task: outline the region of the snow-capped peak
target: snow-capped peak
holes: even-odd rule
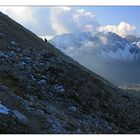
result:
[[[53,38],[50,42],[51,43],[59,49],[61,50],[68,55],[75,58],[76,57],[78,57],[75,55],[81,55],[78,53],[94,53],[94,55],[96,54],[100,57],[108,59],[108,60],[113,59],[121,61],[126,60],[124,61],[129,60],[138,59],[140,55],[140,42],[137,42],[136,45],[131,42],[130,42],[125,38],[123,38],[119,36],[114,33],[108,32],[99,32],[93,35],[91,32],[84,32],[82,33],[73,33],[60,35]],[[133,39],[134,41],[134,36]]]

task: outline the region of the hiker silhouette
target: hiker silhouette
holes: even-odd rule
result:
[[[47,40],[48,39],[44,38],[44,41],[47,42]]]

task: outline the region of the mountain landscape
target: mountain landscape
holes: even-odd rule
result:
[[[98,32],[93,34],[90,32],[84,32],[82,33],[72,33],[60,35],[53,38],[50,42],[63,52],[71,57],[92,71],[102,76],[111,82],[118,86],[135,85],[139,84],[140,82],[139,72],[140,70],[140,46],[139,44],[140,38],[134,37],[136,36],[129,35],[124,38],[123,38],[116,34],[111,32]]]
[[[15,134],[20,133],[29,134],[61,134],[118,134],[123,133],[132,134],[140,133],[140,126],[139,128],[140,120],[140,98],[119,88],[107,80],[89,70],[82,65],[75,61],[77,57],[73,57],[75,60],[66,55],[67,54],[72,51],[74,56],[73,47],[74,47],[79,51],[81,50],[81,58],[85,63],[87,62],[82,55],[82,49],[84,49],[85,45],[84,41],[88,41],[89,44],[94,42],[98,47],[104,49],[93,48],[93,46],[89,45],[89,57],[100,58],[101,63],[107,61],[107,63],[112,64],[112,60],[121,67],[119,56],[123,59],[123,63],[135,61],[135,63],[139,63],[139,49],[136,45],[132,45],[127,39],[123,39],[116,35],[111,33],[103,34],[92,37],[90,33],[86,33],[75,35],[63,35],[57,42],[57,37],[49,43],[44,41],[36,35],[2,13],[0,13],[0,134]],[[93,67],[97,66],[96,72],[99,66],[92,60]],[[103,44],[107,44],[106,39],[109,40],[109,44],[107,48]],[[96,57],[93,54],[95,49],[97,53]],[[122,55],[122,51],[126,51],[126,55]],[[117,43],[119,44],[119,48],[117,48]],[[62,52],[58,48],[61,47]],[[66,54],[62,53],[66,50]],[[126,80],[126,77],[121,81]],[[85,53],[85,57],[86,59],[86,52]]]

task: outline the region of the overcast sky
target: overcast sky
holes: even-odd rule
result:
[[[140,16],[140,7],[21,7],[17,7],[12,6],[8,7],[0,7],[0,10],[26,27],[35,33],[39,36],[47,36],[48,39],[53,37],[54,36],[59,35],[65,33],[81,32],[88,31],[96,32],[97,31],[102,31],[102,30],[115,32],[121,36],[124,36],[128,34],[132,34],[137,35],[139,36],[140,32],[140,26],[139,22]]]

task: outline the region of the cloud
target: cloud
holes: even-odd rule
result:
[[[63,7],[61,8],[65,11],[67,11],[71,10],[71,7]]]
[[[55,30],[56,34],[70,33],[77,32],[92,31],[97,29],[100,25],[96,18],[96,17],[93,13],[85,11],[85,10],[77,8],[61,7],[57,7],[55,8],[49,8],[51,9],[50,16],[50,22],[51,20],[53,30]]]
[[[60,8],[54,7],[55,8],[50,8],[50,16],[49,17],[51,24],[52,22],[51,27],[55,32],[56,35],[57,33],[57,35],[69,32],[67,28],[65,27],[63,23],[64,21],[63,20],[65,19],[61,20],[62,13],[63,14],[69,11],[70,10],[72,10],[65,7],[63,8],[64,7]]]
[[[11,18],[15,20],[21,24],[35,33],[40,36],[44,36],[47,35],[51,36],[51,35],[55,34],[55,32],[51,27],[52,23],[49,21],[50,13],[50,8],[48,7],[21,7],[23,6],[17,7],[10,6],[8,7],[0,7],[0,10],[4,13],[11,17]]]
[[[79,9],[75,10],[72,16],[73,20],[73,21],[76,25],[78,29],[79,28],[80,31],[82,28],[82,31],[92,31],[92,32],[96,30],[100,25],[96,18],[95,14],[92,13],[84,10],[85,9]]]
[[[136,27],[132,25],[131,25],[128,23],[124,22],[120,22],[120,24],[116,26],[114,25],[109,25],[102,27],[100,27],[100,31],[106,31],[113,32],[123,37],[130,34],[132,35],[136,35]]]
[[[100,41],[103,45],[107,45],[108,41],[109,40],[105,37],[100,35],[99,37]]]
[[[86,11],[86,10],[74,7],[14,7],[8,6],[10,7],[0,7],[0,10],[9,16],[23,25],[27,28],[31,30],[35,33],[40,36],[53,36],[65,33],[79,32],[90,31],[95,31],[100,25],[96,18],[95,14],[91,12]]]
[[[30,19],[34,19],[33,15],[32,14],[32,10],[26,7],[22,7],[12,6],[8,6],[4,7],[0,7],[0,9],[1,11],[9,16],[14,19],[20,22],[22,23],[20,24],[24,24],[27,20],[29,22]]]
[[[68,6],[62,7],[29,7],[19,6],[21,7],[13,6],[1,7],[0,6],[0,10],[11,17],[12,18],[20,23],[24,26],[29,29],[35,33],[39,36],[47,36],[52,38],[54,36],[66,33],[88,32],[96,33],[98,31],[108,31],[113,32],[121,36],[124,36],[128,34],[132,34],[132,35],[136,34],[136,27],[125,22],[120,22],[120,24],[118,25],[111,25],[101,26],[94,13],[89,11],[82,8],[82,9],[78,7],[66,7]]]

